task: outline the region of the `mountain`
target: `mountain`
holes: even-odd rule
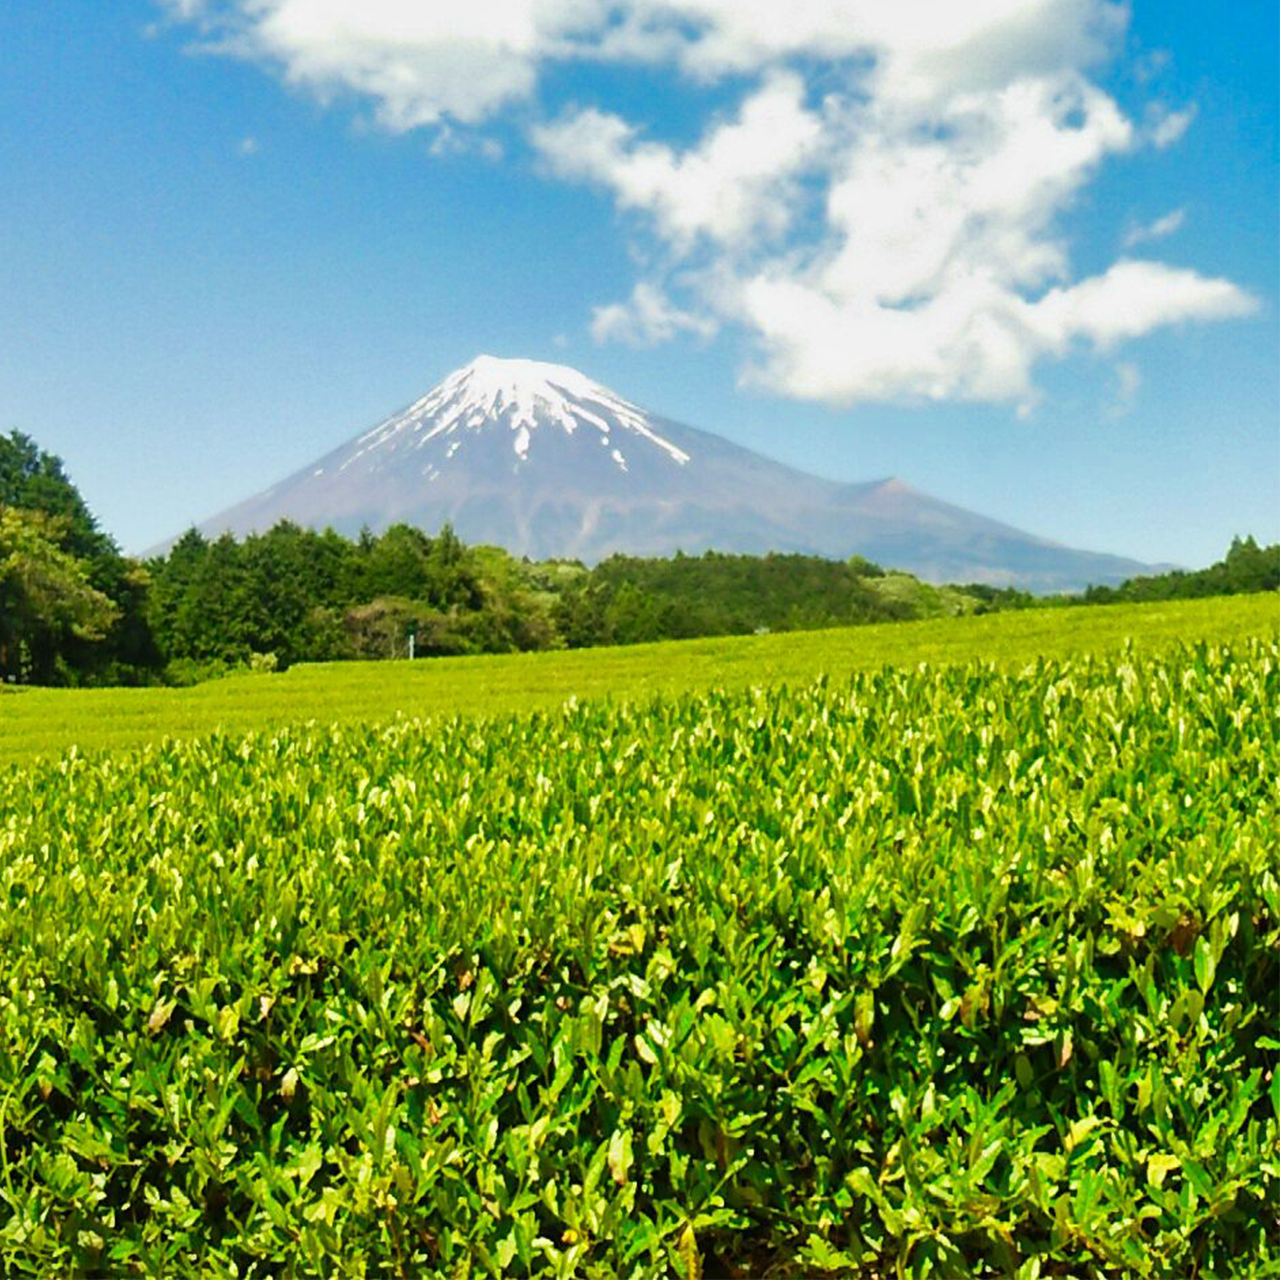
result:
[[[1051,593],[1118,581],[1150,569],[1136,561],[1068,548],[943,502],[894,479],[848,485],[798,471],[714,435],[658,417],[567,366],[480,356],[405,409],[271,488],[200,525],[205,534],[261,532],[282,519],[350,534],[403,521],[433,531],[449,521],[465,542],[497,544],[533,559],[574,558],[594,562],[616,552],[648,556],[713,549],[739,552],[796,551],[844,559],[855,554],[936,582],[983,582]]]

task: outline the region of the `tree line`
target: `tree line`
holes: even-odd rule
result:
[[[387,658],[436,655],[518,651],[832,626],[1027,607],[1045,603],[1024,593],[981,586],[935,587],[856,557],[846,562],[792,554],[753,556],[715,553],[655,559],[615,556],[591,568],[574,561],[528,562],[492,546],[467,546],[447,527],[433,535],[403,524],[349,538],[284,522],[263,534],[209,538],[192,528],[164,554],[143,561],[126,556],[99,526],[57,458],[16,431],[0,440],[0,681],[47,684],[187,684],[236,670],[281,668],[300,662]],[[1234,542],[1224,561],[1205,570],[1134,579],[1116,588],[1092,588],[1079,599],[1093,603],[1280,589],[1280,546],[1260,547],[1250,538]]]
[[[1262,547],[1251,536],[1234,538],[1223,560],[1201,570],[1174,570],[1162,574],[1135,577],[1118,586],[1092,586],[1082,595],[1085,602],[1098,603],[1157,601],[1270,591],[1280,589],[1280,543]]]

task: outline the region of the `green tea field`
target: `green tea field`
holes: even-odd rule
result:
[[[615,648],[442,659],[409,663],[368,662],[299,666],[281,675],[233,677],[187,689],[37,689],[0,692],[0,766],[77,747],[81,750],[126,747],[220,731],[230,733],[304,723],[383,723],[402,716],[498,715],[557,707],[569,698],[631,700],[657,694],[798,683],[886,666],[962,663],[980,658],[1009,666],[1046,658],[1115,651],[1127,642],[1146,649],[1181,640],[1219,641],[1280,634],[1280,605],[1273,594],[1155,604],[1077,607],[784,634],[671,642]]]
[[[9,1275],[732,1277],[1280,1277],[1280,613],[1270,597],[1155,606],[1051,610],[931,623],[524,657],[300,669],[181,691],[19,692],[0,703],[0,1270]]]

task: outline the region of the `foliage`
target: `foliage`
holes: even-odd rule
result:
[[[7,509],[30,530],[38,529],[50,548],[39,553],[44,581],[51,586],[51,573],[64,584],[52,594],[25,592],[25,606],[0,602],[0,628],[6,629],[8,658],[0,655],[0,678],[18,677],[44,683],[134,683],[148,679],[160,663],[143,614],[149,581],[142,567],[122,556],[113,541],[102,532],[57,458],[41,450],[29,437],[16,432],[0,437],[0,509]],[[68,589],[73,581],[80,584],[71,594],[80,593],[79,621],[67,622]],[[85,587],[96,594],[83,596]],[[24,662],[15,655],[29,654]]]
[[[404,525],[377,536],[367,532],[354,542],[283,523],[265,535],[207,543],[193,531],[176,545],[167,560],[153,561],[152,624],[162,649],[171,656],[239,662],[249,651],[274,651],[285,667],[299,661],[387,657],[403,654],[412,628],[434,639],[417,652],[428,655],[646,643],[669,639],[786,631],[1098,602],[1174,599],[1275,589],[1280,582],[1280,548],[1260,550],[1250,541],[1236,543],[1223,565],[1204,572],[1134,580],[1118,588],[1093,588],[1082,597],[1041,599],[1010,588],[934,586],[855,557],[847,563],[798,554],[732,555],[717,553],[644,559],[617,555],[592,568],[565,562],[522,563],[495,547],[465,548],[447,528],[434,538]]]
[[[978,602],[976,612],[980,613],[1042,607],[1058,603],[1079,603],[1078,599],[1067,597],[1039,597],[1016,588],[997,586],[985,583],[969,583],[957,588]]]
[[[966,588],[931,585],[905,573],[891,571],[883,572],[870,578],[866,585],[876,594],[882,608],[903,621],[909,619],[963,616],[983,611],[982,603]]]
[[[904,596],[884,590],[884,571],[864,560],[843,562],[796,554],[736,555],[708,552],[702,555],[644,559],[617,555],[603,562],[561,591],[554,616],[569,646],[653,641],[657,639],[803,629],[924,615]]]
[[[188,531],[165,556],[151,560],[152,589],[148,609],[153,635],[170,663],[190,661],[236,665],[253,653],[274,653],[282,668],[304,661],[405,656],[409,631],[418,632],[420,656],[549,647],[555,642],[544,608],[528,591],[515,561],[496,549],[466,549],[448,527],[433,537],[409,526],[395,525],[379,536],[366,531],[353,542],[331,531],[317,533],[283,521],[267,533],[238,541],[227,534],[211,542],[195,530]]]
[[[646,643],[671,639],[809,629],[1122,600],[1162,600],[1267,590],[1280,586],[1280,548],[1258,549],[1252,540],[1237,541],[1224,564],[1203,572],[1133,580],[1118,588],[1092,588],[1083,597],[1036,598],[1018,590],[984,585],[934,586],[855,557],[845,562],[798,554],[732,555],[719,553],[646,559],[616,555],[592,568],[569,562],[523,563],[495,547],[465,547],[447,527],[434,537],[402,525],[349,542],[331,531],[319,534],[285,522],[263,535],[208,543],[193,530],[149,567],[154,580],[148,612],[156,639],[168,658],[241,662],[249,652],[274,652],[284,668],[297,662],[403,655],[409,631],[416,629],[431,641],[417,650],[422,656]]]
[[[104,638],[119,612],[109,599],[91,586],[85,565],[62,548],[68,525],[67,517],[52,517],[40,512],[0,506],[0,679],[19,677],[48,680],[56,671],[59,658],[69,640],[95,641]]]
[[[0,436],[0,505],[44,513],[59,520],[63,533],[61,544],[68,554],[81,559],[96,560],[109,557],[115,550],[110,538],[98,529],[96,521],[76,488],[67,476],[60,459],[40,449],[30,437],[14,430],[8,437]]]
[[[534,1275],[1260,1276],[1279,1273],[1280,1046],[1273,1017],[1280,948],[1279,644],[1273,639],[1020,663],[886,669],[802,685],[580,705],[519,718],[286,730],[176,742],[108,757],[69,756],[0,776],[0,947],[0,1257],[12,1273]]]
[[[434,537],[402,524],[349,541],[330,531],[320,535],[284,521],[269,532],[237,541],[228,535],[211,543],[193,529],[150,565],[153,584],[148,612],[156,641],[170,660],[235,665],[251,652],[274,652],[284,668],[301,661],[404,656],[410,631],[417,633],[419,656],[641,643],[673,638],[835,626],[858,622],[940,616],[977,611],[975,600],[956,589],[931,587],[903,574],[890,574],[862,559],[843,563],[802,555],[737,556],[715,554],[647,560],[616,556],[591,570],[572,562],[520,562],[497,547],[465,547],[447,527]]]
[[[1050,618],[1033,611],[769,635],[705,639],[569,652],[443,657],[427,662],[380,662],[301,665],[267,680],[238,675],[246,667],[205,663],[197,673],[173,671],[174,683],[191,683],[192,676],[228,676],[202,687],[186,689],[24,689],[0,714],[0,765],[78,747],[119,749],[171,737],[266,728],[310,721],[374,723],[402,716],[498,715],[557,707],[570,697],[633,700],[659,692],[677,693],[781,683],[807,683],[823,673],[836,677],[885,665],[956,664],[982,657],[1011,669],[1035,659],[1114,651],[1129,639],[1151,650],[1182,640],[1224,641],[1277,635],[1280,625],[1274,596],[1257,596],[1162,604],[1060,607]]]
[[[1160,575],[1133,578],[1117,587],[1091,587],[1085,594],[1085,599],[1093,603],[1129,602],[1197,598],[1280,590],[1280,543],[1260,548],[1253,537],[1237,538],[1233,541],[1224,559],[1206,569],[1195,571],[1176,570]]]
[[[397,658],[407,656],[407,637],[413,635],[416,655],[423,656],[464,653],[473,650],[465,620],[456,612],[443,613],[413,601],[382,596],[366,605],[357,606],[346,613],[343,622],[348,638],[347,650],[351,657],[367,659]]]
[[[251,653],[246,661],[230,664],[220,659],[210,659],[202,661],[194,659],[180,659],[169,663],[165,671],[165,683],[175,688],[185,688],[234,676],[271,674],[278,669],[278,661],[273,653],[262,654]]]

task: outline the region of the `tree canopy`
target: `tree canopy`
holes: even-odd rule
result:
[[[96,642],[103,640],[120,614],[116,604],[91,585],[86,563],[63,548],[67,537],[67,517],[6,506],[0,508],[0,678],[13,676],[47,682],[54,677],[69,641]]]

